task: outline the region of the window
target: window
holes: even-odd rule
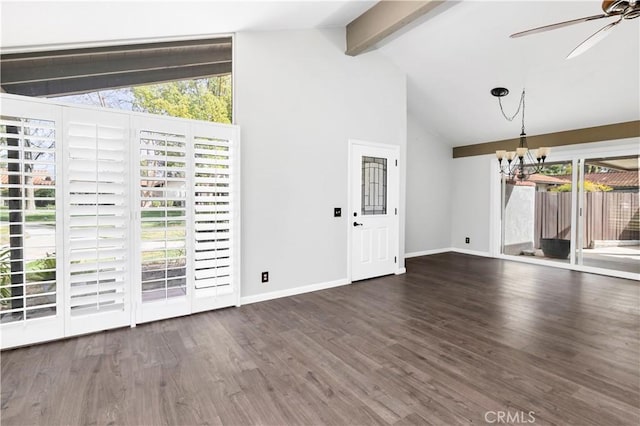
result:
[[[386,214],[387,204],[387,158],[382,158],[362,156],[362,215],[382,215]]]
[[[239,182],[237,173],[239,129],[233,126],[110,110],[57,105],[49,101],[33,100],[2,95],[3,115],[0,119],[0,317],[1,344],[4,348],[230,306],[238,305],[239,213],[234,203]]]
[[[571,183],[572,175],[572,162],[549,164],[544,173],[531,175],[527,180],[504,181],[503,196],[503,254],[543,257],[553,261],[568,262],[570,251],[572,203],[571,193],[558,190],[563,185]]]
[[[186,137],[182,135],[143,131],[140,136],[140,173],[139,182],[141,217],[141,263],[142,301],[145,302],[182,296],[186,295],[186,269],[187,187]]]
[[[526,256],[570,264],[618,271],[626,273],[640,273],[640,263],[636,260],[640,249],[640,218],[638,175],[640,160],[637,155],[615,157],[581,158],[571,161],[548,164],[543,173],[529,176],[528,180],[511,182],[503,179],[502,206],[502,253],[507,255]]]
[[[0,176],[2,183],[0,210],[0,323],[6,323],[56,315],[57,310],[56,301],[57,286],[56,275],[56,198],[58,194],[56,188],[56,140],[55,123],[48,121],[2,116],[0,120]]]

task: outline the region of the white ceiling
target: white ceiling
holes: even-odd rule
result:
[[[613,19],[609,18],[588,22],[544,33],[516,39],[507,37],[512,33],[539,26],[602,13],[599,1],[540,2],[502,1],[467,1],[451,7],[379,48],[408,74],[409,110],[428,128],[447,139],[451,146],[464,145],[517,137],[520,129],[519,119],[509,123],[501,115],[497,101],[489,92],[495,86],[507,87],[511,92],[503,101],[507,115],[516,111],[522,88],[526,88],[526,128],[529,135],[540,134],[635,120],[640,119],[640,19],[622,22],[610,35],[586,53],[571,60],[564,59],[569,52],[583,40]]]
[[[569,61],[563,59],[579,43],[612,19],[603,19],[518,39],[509,39],[508,34],[542,25],[601,13],[599,1],[517,1],[468,1],[441,6],[378,48],[408,74],[409,111],[429,128],[455,146],[516,137],[519,133],[519,123],[506,121],[501,117],[496,100],[489,93],[491,88],[502,85],[512,91],[504,102],[508,114],[515,111],[522,86],[527,88],[527,133],[532,135],[640,119],[640,19],[623,22],[613,30],[611,35],[585,54]],[[344,26],[372,6],[376,1],[128,1],[40,2],[3,0],[1,4],[1,44],[3,52],[30,50],[37,45],[39,49],[95,42],[147,38],[192,36],[256,30],[284,30]]]
[[[343,27],[372,6],[376,1],[353,0],[349,1],[272,1],[268,0],[256,1],[237,0],[225,1],[140,1],[98,1],[7,1],[3,0],[0,6],[1,18],[1,44],[4,52],[42,49],[44,39],[47,45],[56,47],[67,44],[78,45],[100,41],[170,38],[228,33],[241,31],[290,30],[317,28]],[[29,17],[23,20],[15,17]]]

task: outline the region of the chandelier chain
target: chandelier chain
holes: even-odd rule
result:
[[[522,125],[521,129],[523,134],[525,131],[524,119],[525,109],[525,90],[523,89],[518,107],[515,113],[510,117],[505,113],[501,100],[501,97],[498,97],[499,104],[501,112],[503,116],[506,120],[510,122],[514,120],[522,109]]]

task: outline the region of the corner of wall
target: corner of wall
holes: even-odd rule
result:
[[[412,112],[408,110],[407,117],[407,204],[406,208],[407,214],[406,239],[404,249],[408,254],[427,252],[434,250],[441,250],[450,246],[450,213],[451,183],[450,177],[451,161],[451,150],[447,141],[435,132],[426,128]]]

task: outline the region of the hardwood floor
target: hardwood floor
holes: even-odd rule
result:
[[[449,253],[407,260],[407,274],[374,279],[323,291],[138,326],[3,352],[1,362],[1,425],[62,424],[132,424],[136,425],[249,424],[360,424],[501,424],[498,416],[515,423],[594,425],[640,424],[640,286],[638,282],[493,259]]]

